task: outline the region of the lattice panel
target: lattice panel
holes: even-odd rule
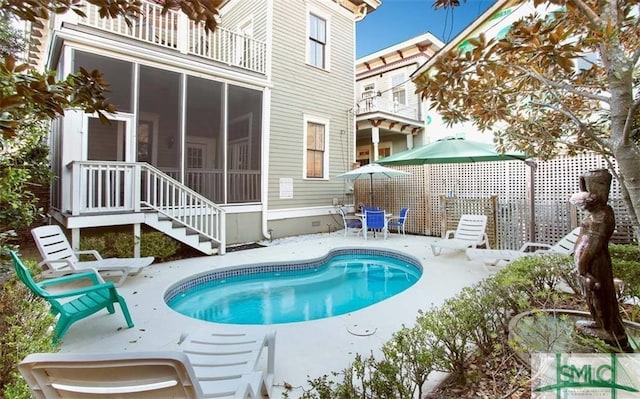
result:
[[[529,177],[528,167],[522,161],[505,161],[501,162],[490,162],[459,164],[449,164],[429,165],[431,172],[431,181],[430,194],[432,199],[437,198],[431,216],[432,235],[439,235],[443,234],[438,210],[440,206],[439,195],[444,194],[449,197],[453,196],[461,200],[471,199],[488,198],[494,195],[498,197],[496,213],[497,213],[495,240],[490,243],[494,247],[517,249],[527,239],[526,235],[529,217],[529,212],[526,202]],[[486,215],[491,218],[491,213]]]
[[[413,166],[400,166],[392,168],[412,173],[410,175],[391,179],[373,179],[374,203],[370,205],[370,197],[369,193],[370,181],[366,179],[357,180],[355,186],[355,203],[377,206],[397,216],[402,207],[408,207],[409,211],[405,227],[405,231],[412,234],[429,235],[430,232],[426,229],[428,225],[426,208],[428,204],[425,188],[425,171],[423,166],[419,165]]]
[[[461,164],[442,164],[393,167],[411,173],[410,176],[391,179],[373,179],[374,204],[397,215],[401,207],[406,206],[410,208],[406,229],[408,233],[438,236],[443,235],[440,196],[455,197],[458,201],[475,200],[497,196],[496,215],[496,234],[497,244],[491,243],[493,248],[518,249],[526,240],[550,244],[555,243],[577,225],[584,215],[576,211],[568,202],[569,197],[579,190],[579,176],[586,171],[606,167],[606,162],[597,155],[587,154],[576,157],[559,157],[550,161],[538,161],[535,176],[535,237],[529,237],[530,213],[529,199],[530,168],[521,161],[488,162]],[[632,224],[621,196],[618,182],[614,179],[610,195],[610,203],[616,215],[616,230],[612,242],[630,243],[633,238]],[[369,204],[369,180],[358,180],[355,185],[355,203]]]
[[[461,215],[466,214],[487,215],[487,223],[486,232],[489,239],[489,243],[492,248],[496,248],[497,242],[497,196],[477,199],[460,199],[453,197],[440,196],[439,199],[441,205],[440,216],[443,234],[451,230],[456,231]]]

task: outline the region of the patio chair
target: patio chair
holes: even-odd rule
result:
[[[364,219],[366,229],[374,231],[374,236],[378,231],[383,233],[384,239],[387,239],[388,231],[387,224],[387,220],[385,215],[385,211],[366,211],[365,214],[365,221]],[[368,237],[365,231],[365,239]]]
[[[139,274],[144,267],[148,266],[154,261],[154,257],[132,258],[103,258],[96,250],[80,251],[74,251],[59,225],[49,225],[33,228],[31,232],[43,260],[38,264],[44,268],[43,276],[47,278],[95,269],[98,272],[120,273],[120,278],[115,284],[117,288],[125,281],[127,277]],[[78,255],[92,255],[96,260],[88,261],[80,261]]]
[[[118,303],[124,315],[128,328],[134,327],[125,300],[117,291],[112,282],[100,282],[96,271],[87,271],[66,276],[47,280],[37,283],[32,277],[29,271],[15,252],[10,251],[17,276],[33,293],[49,302],[52,314],[59,317],[54,330],[54,343],[61,339],[72,324],[106,308],[112,315],[115,311],[114,304]],[[81,280],[88,280],[93,284],[79,288],[51,292],[46,288],[74,282]],[[68,301],[62,303],[60,299]]]
[[[475,248],[482,245],[489,249],[488,237],[485,232],[487,221],[487,215],[461,215],[458,225],[455,231],[450,230],[445,233],[445,238],[436,241],[430,244],[433,254],[437,256],[440,255],[442,248],[446,248],[456,250],[465,250],[470,247]]]
[[[400,210],[399,216],[395,217],[392,217],[388,219],[387,225],[390,230],[395,228],[398,233],[402,233],[402,235],[405,235],[405,225],[407,214],[409,209],[405,207]]]
[[[528,242],[524,243],[519,250],[484,249],[476,248],[470,248],[465,251],[469,259],[482,259],[487,264],[494,265],[501,261],[511,262],[516,259],[527,256],[532,256],[544,254],[554,254],[573,255],[576,242],[580,231],[580,227],[573,230],[561,239],[554,245],[550,245],[542,243]],[[534,248],[542,248],[536,250]]]
[[[359,217],[351,215],[347,215],[346,211],[343,207],[339,207],[338,210],[343,220],[343,224],[346,238],[349,229],[355,229],[358,235],[362,230],[362,221]]]
[[[275,339],[275,333],[253,335],[243,334],[210,334],[200,332],[185,337],[178,351],[132,352],[94,354],[66,353],[41,353],[29,355],[17,366],[37,399],[54,397],[59,398],[103,398],[107,397],[132,398],[255,398],[269,397],[271,382],[266,383],[263,371],[256,369],[263,347],[268,346],[268,367],[273,375]]]

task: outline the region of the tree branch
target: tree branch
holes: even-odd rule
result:
[[[606,140],[592,133],[591,129],[588,128],[574,113],[569,110],[562,108],[555,107],[550,104],[532,101],[530,104],[545,108],[551,109],[565,116],[573,121],[578,127],[580,131],[595,142],[599,144],[601,148],[601,152],[611,155],[614,155],[609,152],[605,150],[610,147],[606,141]],[[591,148],[584,146],[571,145],[574,147],[592,150]]]
[[[583,91],[576,89],[570,85],[565,83],[556,82],[545,77],[529,69],[521,67],[517,67],[520,71],[533,78],[550,87],[563,90],[576,95],[593,100],[598,101],[604,102],[608,104],[610,102],[610,98],[606,96],[603,96]]]
[[[566,0],[570,3],[576,6],[589,20],[596,27],[593,29],[603,29],[604,22],[597,13],[582,0]]]
[[[623,135],[622,140],[623,144],[628,144],[629,139],[631,135],[631,131],[634,121],[634,117],[636,113],[640,108],[640,97],[632,105],[628,112],[623,131]]]

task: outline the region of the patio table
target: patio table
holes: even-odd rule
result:
[[[366,220],[365,213],[360,212],[353,214],[356,216],[360,218],[362,222],[363,235],[365,240],[367,240],[367,232],[368,230],[366,224]],[[386,210],[384,215],[385,217],[387,223],[389,220],[393,215],[392,213],[388,213],[387,214]],[[375,231],[374,233],[374,238],[375,236]]]

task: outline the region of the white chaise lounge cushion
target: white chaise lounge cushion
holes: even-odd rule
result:
[[[487,264],[494,265],[501,261],[509,262],[522,257],[553,253],[557,254],[570,255],[574,254],[574,249],[581,227],[577,227],[565,236],[554,245],[550,245],[542,243],[528,242],[524,243],[519,250],[486,249],[476,248],[470,248],[466,250],[466,254],[469,259],[481,259]]]

